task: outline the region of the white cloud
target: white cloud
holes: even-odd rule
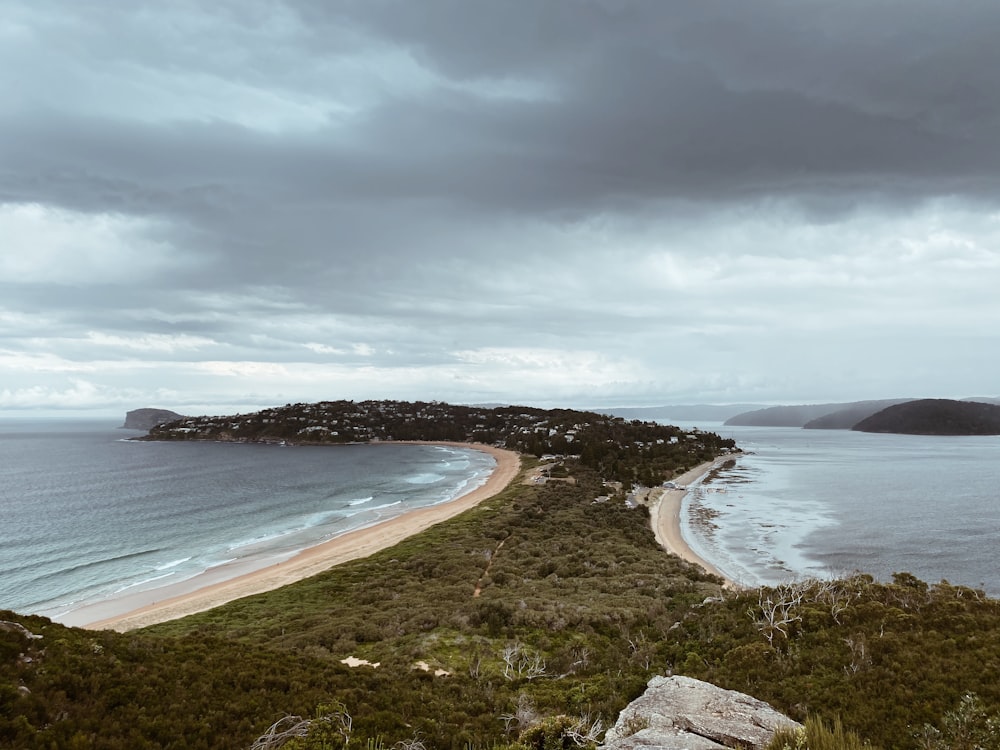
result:
[[[30,409],[47,408],[70,409],[89,409],[105,407],[112,404],[119,404],[133,400],[141,394],[137,389],[116,390],[87,380],[72,379],[68,385],[63,387],[42,386],[38,385],[20,388],[0,388],[0,409]]]
[[[299,365],[290,363],[286,365],[270,362],[240,361],[203,361],[192,364],[193,369],[215,377],[237,378],[267,382],[282,381],[291,383],[303,377],[303,368]]]
[[[155,353],[171,353],[195,351],[218,344],[210,338],[185,334],[174,335],[158,334],[147,334],[128,336],[115,335],[94,331],[89,331],[86,336],[87,342],[97,347]]]
[[[3,249],[0,253],[0,278],[10,283],[29,284],[83,285],[149,281],[181,260],[169,245],[153,238],[152,233],[159,227],[155,221],[105,213],[91,214],[36,204],[0,204],[0,235],[3,239]]]
[[[331,355],[342,355],[347,353],[347,350],[315,342],[311,342],[304,344],[304,347],[318,354]]]
[[[100,365],[93,362],[80,362],[69,360],[51,352],[29,351],[18,349],[0,349],[0,369],[6,374],[8,381],[20,375],[39,373],[94,372],[100,369]],[[52,346],[52,342],[40,340],[38,348]]]

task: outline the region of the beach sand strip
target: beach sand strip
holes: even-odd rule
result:
[[[304,550],[288,560],[157,601],[151,601],[126,613],[101,617],[101,603],[81,609],[85,613],[91,610],[97,617],[82,626],[91,629],[111,629],[123,632],[175,619],[214,608],[240,598],[269,591],[320,573],[339,564],[371,555],[475,506],[505,489],[520,474],[521,464],[518,453],[486,445],[466,443],[397,441],[389,444],[443,445],[480,450],[493,456],[498,465],[483,485],[449,502],[414,510],[376,525],[350,532]],[[158,595],[155,589],[148,592],[150,596]]]
[[[681,518],[682,502],[688,489],[661,489],[658,499],[651,496],[649,506],[652,529],[657,542],[665,549],[686,561],[699,566],[708,572],[723,578],[726,586],[731,588],[736,585],[716,567],[695,553],[683,537],[681,529]],[[730,460],[733,456],[725,456],[699,465],[687,472],[673,479],[677,485],[686,488],[703,477],[726,460]]]

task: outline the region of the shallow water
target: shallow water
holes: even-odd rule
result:
[[[485,482],[495,465],[494,458],[476,450],[441,446],[367,445],[312,447],[173,442],[151,443],[126,440],[141,433],[120,430],[105,422],[0,422],[0,607],[57,618],[83,604],[182,581],[231,560],[261,566],[289,558],[305,547],[414,509],[445,502]]]
[[[685,537],[694,549],[735,580],[746,584],[775,583],[797,577],[838,575],[859,570],[885,580],[894,572],[906,571],[932,583],[942,580],[983,589],[992,596],[1000,596],[1000,568],[996,559],[1000,543],[1000,447],[999,437],[931,437],[775,428],[701,426],[735,439],[740,447],[751,452],[704,482],[686,496],[682,524]]]

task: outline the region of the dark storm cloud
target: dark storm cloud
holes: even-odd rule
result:
[[[145,3],[39,1],[15,3],[0,24],[0,220],[10,247],[0,266],[0,359],[48,371],[67,361],[185,358],[225,377],[298,377],[259,362],[379,366],[387,389],[427,375],[428,382],[479,383],[469,391],[487,399],[510,383],[610,393],[618,382],[637,395],[672,381],[688,392],[711,382],[714,394],[767,381],[768,356],[786,358],[779,330],[803,352],[851,351],[851,327],[874,319],[860,362],[884,333],[919,361],[918,313],[896,316],[895,310],[940,308],[944,332],[994,319],[987,291],[997,268],[995,215],[1000,167],[1000,49],[990,32],[1000,25],[1000,6],[984,2],[761,2],[377,0]],[[700,342],[696,367],[680,367],[660,351]],[[977,320],[943,296],[944,278],[960,300],[982,303]]]
[[[552,98],[539,102],[517,102],[485,111],[466,110],[475,133],[487,132],[528,163],[534,147],[569,187],[584,169],[597,178],[595,189],[608,182],[653,197],[686,192],[761,190],[795,194],[807,180],[825,189],[855,190],[869,182],[875,190],[892,190],[894,180],[918,182],[920,193],[952,192],[958,180],[973,190],[994,190],[1000,93],[992,73],[1000,59],[990,31],[1000,20],[1000,8],[987,3],[962,4],[961,9],[930,3],[874,3],[839,3],[835,6],[795,3],[493,3],[435,2],[405,5],[375,2],[350,6],[355,23],[366,23],[374,35],[387,36],[448,78],[474,85],[507,78],[541,82]],[[387,122],[405,127],[405,101]],[[447,112],[434,118],[441,134],[449,133]]]
[[[311,46],[294,68],[269,72],[251,64],[250,80],[294,88],[312,78],[311,69],[341,54],[344,28],[366,34],[374,47],[398,47],[462,90],[441,89],[382,98],[346,124],[332,124],[301,137],[265,136],[234,125],[186,123],[180,111],[176,123],[152,125],[131,120],[82,122],[57,111],[30,111],[7,125],[11,132],[5,161],[18,171],[4,181],[73,180],[81,171],[99,184],[80,186],[87,199],[120,211],[150,205],[193,210],[219,190],[274,200],[307,196],[331,203],[435,196],[483,210],[524,212],[626,210],[628,201],[691,198],[707,202],[765,194],[795,197],[816,192],[912,193],[914,197],[995,191],[999,147],[998,88],[991,74],[1000,60],[986,30],[1000,22],[1000,10],[985,4],[963,4],[961,9],[915,2],[901,15],[894,3],[838,4],[837,11],[793,3],[567,3],[365,2],[291,5],[308,24]],[[483,93],[507,79],[540,87],[536,97],[494,97]],[[269,58],[266,51],[243,49],[252,60]],[[181,49],[181,70],[194,64]],[[9,200],[20,192],[6,185]]]

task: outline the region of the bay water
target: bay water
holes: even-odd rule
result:
[[[143,433],[118,429],[113,423],[81,420],[37,421],[0,420],[0,608],[72,621],[71,613],[84,605],[181,582],[224,564],[240,563],[244,572],[288,559],[304,548],[413,510],[451,500],[484,483],[496,465],[493,457],[471,448],[423,445],[284,446],[201,442],[141,442],[127,439]]]
[[[140,442],[127,439],[139,434],[103,421],[0,421],[0,608],[70,620],[72,611],[85,605],[180,582],[235,560],[257,568],[287,559],[308,546],[414,509],[450,500],[484,482],[496,464],[489,455],[470,449],[441,446],[375,445],[300,447],[193,442]],[[929,582],[944,580],[1000,595],[1000,437],[928,437],[774,428],[732,427],[702,423],[698,426],[733,438],[747,453],[695,485],[685,498],[681,529],[692,548],[742,585],[770,584],[810,576],[829,576],[864,571],[886,581],[893,572],[907,571]]]
[[[894,572],[909,572],[930,583],[942,581],[979,588],[994,597],[1000,597],[1000,436],[953,437],[872,434],[842,430],[806,430],[794,428],[731,427],[701,423],[700,427],[734,439],[747,454],[738,457],[733,465],[705,478],[686,495],[682,513],[682,532],[692,548],[738,583],[748,585],[773,584],[798,578],[835,576],[860,571],[888,581]]]

